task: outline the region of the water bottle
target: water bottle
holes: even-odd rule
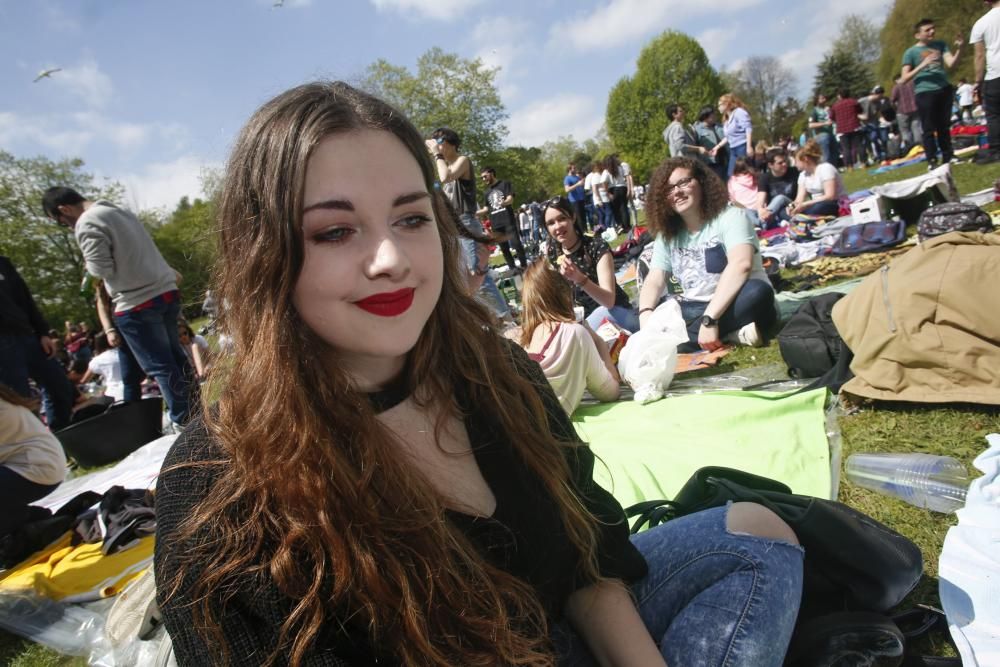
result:
[[[846,461],[846,476],[855,484],[901,499],[915,506],[949,514],[964,506],[969,480],[965,467],[952,457],[918,453],[892,453],[888,454],[853,454]]]

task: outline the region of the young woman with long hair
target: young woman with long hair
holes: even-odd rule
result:
[[[745,157],[753,146],[752,139],[752,123],[750,115],[741,99],[734,94],[728,93],[721,96],[718,102],[718,110],[722,117],[725,139],[716,146],[712,153],[716,154],[723,148],[728,147],[729,158],[727,172],[727,178],[732,176],[736,158]]]
[[[156,593],[179,665],[420,665],[449,666],[593,664],[681,665],[694,652],[716,664],[780,665],[794,622],[801,590],[801,551],[788,527],[759,505],[739,504],[679,519],[630,539],[621,506],[592,480],[593,455],[577,436],[536,363],[498,333],[489,312],[469,295],[457,258],[456,228],[422,138],[400,112],[343,83],[315,83],[288,90],[260,108],[241,132],[230,158],[219,204],[218,296],[228,302],[220,325],[233,336],[235,352],[212,376],[219,398],[177,438],[157,482]]]
[[[616,228],[626,231],[632,228],[628,208],[628,203],[632,196],[633,184],[630,166],[619,159],[618,155],[613,153],[606,157],[603,165],[611,180],[610,190],[611,196],[610,205]]]
[[[678,348],[682,351],[715,350],[726,340],[759,347],[776,322],[773,289],[763,269],[755,228],[744,208],[728,206],[727,187],[703,162],[686,158],[670,158],[661,163],[654,173],[647,202],[647,219],[655,234],[654,251],[649,272],[643,284],[639,301],[639,318],[644,323],[659,302],[666,285],[668,273],[672,273],[682,286],[680,304],[689,334],[689,341]]]
[[[796,199],[789,209],[789,216],[799,213],[811,215],[838,216],[841,206],[841,200],[846,198],[846,190],[840,173],[834,166],[822,160],[822,148],[815,139],[811,139],[795,154],[795,160],[799,173]]]
[[[600,235],[588,236],[582,232],[582,223],[576,217],[575,207],[564,196],[554,198],[546,203],[543,212],[546,228],[550,239],[547,248],[547,257],[567,281],[572,284],[575,302],[584,308],[584,314],[590,327],[596,330],[606,317],[631,333],[638,330],[639,321],[627,295],[615,279],[614,260],[609,246]]]
[[[566,281],[545,258],[533,262],[523,276],[521,328],[520,343],[528,353],[530,358],[538,363],[567,414],[572,414],[579,404],[586,389],[599,401],[608,402],[618,399],[620,387],[620,376],[605,341],[600,338],[588,324],[576,322],[572,291]]]

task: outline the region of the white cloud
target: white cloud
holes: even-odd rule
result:
[[[496,83],[502,99],[509,101],[516,98],[520,88],[514,81],[519,75],[527,74],[516,66],[525,53],[523,46],[529,36],[530,26],[526,21],[504,17],[484,19],[478,22],[473,29],[470,42],[478,47],[475,56],[481,59],[486,67],[500,68]]]
[[[97,63],[92,60],[88,60],[78,65],[62,67],[62,71],[54,73],[52,76],[40,83],[50,84],[71,94],[86,106],[90,108],[104,108],[111,100],[114,90],[111,78],[101,70]]]
[[[603,123],[604,109],[603,104],[586,95],[570,94],[550,98],[538,101],[511,113],[508,123],[510,145],[538,146],[547,141],[564,136],[572,136],[579,141],[594,137]]]
[[[585,17],[557,23],[550,31],[550,45],[555,47],[568,45],[579,51],[587,51],[605,49],[637,41],[670,27],[676,27],[680,19],[702,14],[718,15],[720,5],[702,0],[612,0],[607,5],[592,12]],[[729,15],[738,10],[760,4],[765,0],[727,0],[724,11]]]
[[[424,18],[447,21],[453,20],[476,5],[481,4],[482,0],[370,0],[379,12],[397,12]]]
[[[220,164],[209,162],[195,155],[185,155],[171,161],[146,164],[137,172],[111,175],[110,179],[119,181],[126,186],[128,205],[134,210],[162,209],[172,210],[184,195],[192,199],[203,196],[201,178],[204,170],[220,168]]]
[[[10,112],[0,113],[0,145],[34,150],[38,146],[62,155],[85,156],[90,147],[99,144],[114,146],[122,156],[133,154],[155,141],[159,151],[173,153],[183,148],[188,143],[188,131],[184,126],[174,123],[137,123],[117,120],[96,111],[81,111],[68,113],[29,116]]]
[[[706,30],[696,37],[697,40],[702,47],[711,62],[718,62],[727,48],[734,43],[738,43],[739,29],[735,27],[713,28]]]

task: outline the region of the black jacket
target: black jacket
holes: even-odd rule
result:
[[[49,326],[39,310],[25,282],[7,257],[0,256],[0,335],[33,335],[40,336],[47,335]]]

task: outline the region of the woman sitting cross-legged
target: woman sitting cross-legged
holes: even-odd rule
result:
[[[571,415],[579,404],[585,389],[600,401],[609,402],[619,398],[620,377],[606,344],[588,324],[575,322],[572,292],[567,283],[547,261],[543,259],[532,263],[523,277],[521,335],[520,343],[534,360],[538,362],[566,413]]]
[[[838,216],[840,208],[840,200],[846,197],[846,192],[841,175],[835,167],[829,163],[822,161],[822,148],[815,139],[810,139],[795,155],[796,166],[799,170],[798,193],[795,201],[788,210],[790,215],[800,214],[830,216]]]
[[[738,503],[678,518],[631,537],[621,505],[593,480],[594,455],[579,437],[537,364],[500,334],[489,311],[470,294],[458,260],[457,226],[422,138],[398,110],[341,82],[306,84],[277,96],[255,113],[236,141],[219,198],[218,295],[228,303],[219,325],[233,336],[234,355],[209,376],[219,399],[188,426],[171,448],[157,481],[155,559],[157,598],[178,666],[212,665],[488,667],[495,666],[688,665],[778,667],[783,661],[801,599],[803,552],[789,526],[760,504]]]
[[[744,208],[728,207],[726,185],[701,162],[687,158],[671,158],[662,162],[652,177],[647,202],[647,218],[656,235],[650,273],[644,281],[640,295],[639,317],[644,322],[659,302],[667,283],[667,274],[672,272],[681,284],[680,306],[689,332],[689,342],[678,347],[681,352],[719,349],[725,340],[760,347],[777,320],[772,287],[762,266],[757,237],[753,225]]]
[[[544,208],[544,218],[549,237],[547,252],[548,259],[557,266],[563,277],[574,285],[574,298],[576,303],[584,308],[585,317],[592,329],[597,329],[606,317],[630,332],[637,331],[639,326],[638,318],[625,292],[616,282],[614,260],[608,244],[599,235],[587,236],[582,232],[582,221],[577,220],[574,206],[566,197],[558,196],[547,202]]]

